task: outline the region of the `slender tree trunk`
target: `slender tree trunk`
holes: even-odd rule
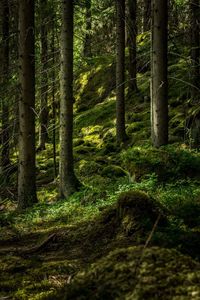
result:
[[[136,18],[137,12],[136,14],[137,8],[137,0],[128,0],[128,20],[127,24],[128,28],[128,39],[129,59],[129,69],[128,67],[129,73],[129,91],[137,91],[137,60],[136,55],[137,57],[136,51],[136,47],[137,29],[137,25]]]
[[[2,0],[2,55],[2,87],[3,91],[2,96],[2,126],[1,141],[2,145],[1,160],[2,169],[3,173],[6,170],[10,163],[10,150],[9,143],[10,145],[9,138],[10,140],[9,125],[10,127],[9,120],[9,101],[7,93],[7,90],[9,78],[9,7],[8,0]]]
[[[55,83],[56,78],[55,73],[55,27],[54,29],[55,23],[53,19],[52,30],[52,41],[51,45],[52,59],[52,64],[53,68],[52,75],[52,103],[53,123],[53,133],[52,137],[53,149],[54,170],[54,178],[56,178],[58,174],[57,174],[56,155],[56,113],[55,94],[56,90]]]
[[[43,150],[45,149],[45,145],[48,139],[48,133],[47,129],[48,123],[48,76],[47,72],[48,52],[48,36],[46,20],[47,15],[47,0],[40,0],[41,18],[41,64],[42,68],[41,81],[40,112],[40,119],[39,140],[39,145],[38,150]]]
[[[61,41],[61,91],[60,114],[60,171],[59,169],[60,177],[60,197],[65,198],[69,196],[73,193],[79,188],[80,184],[74,173],[73,148],[73,81],[73,30],[74,24],[73,19],[74,5],[72,0],[63,0],[62,3],[62,18]]]
[[[85,0],[86,14],[86,32],[84,44],[84,57],[91,57],[92,53],[91,48],[91,31],[92,27],[91,12],[91,0]]]
[[[191,51],[192,71],[192,81],[191,96],[194,101],[198,99],[199,99],[200,80],[200,1],[198,0],[191,0],[190,6],[191,12]]]
[[[152,3],[152,82],[151,101],[152,135],[152,141],[154,146],[159,147],[163,145],[168,143],[168,93],[167,70],[167,43],[168,35],[167,28],[168,18],[167,14],[168,4],[166,0],[153,0]]]
[[[151,26],[151,23],[150,25],[151,21],[150,22],[151,18],[151,0],[142,0],[144,1],[143,16],[143,32],[149,31]]]
[[[18,189],[18,207],[21,209],[31,206],[37,202],[36,191],[35,166],[35,64],[34,41],[34,0],[19,0],[19,53],[20,67],[19,71],[20,75],[21,91],[21,97],[19,103],[19,166]]]
[[[117,25],[116,49],[116,129],[117,143],[119,143],[124,142],[126,138],[125,125],[125,0],[116,0]]]

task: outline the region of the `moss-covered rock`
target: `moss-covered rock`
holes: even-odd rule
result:
[[[88,161],[83,159],[79,161],[78,166],[78,171],[81,176],[90,176],[94,174],[99,174],[99,173],[101,170],[101,165],[97,163],[94,161]]]
[[[178,299],[188,300],[193,299],[195,300],[200,299],[200,264],[172,249],[167,249],[155,247],[145,249],[141,246],[137,246],[117,250],[112,252],[107,256],[103,258],[93,265],[86,271],[78,274],[70,287],[69,287],[59,295],[55,295],[54,299],[85,299],[89,300],[100,299],[117,299],[152,300],[161,299],[165,300]]]
[[[120,194],[117,202],[103,209],[98,217],[94,221],[89,223],[87,229],[87,239],[85,242],[89,246],[95,246],[98,248],[105,247],[108,249],[112,249],[115,247],[121,247],[121,243],[126,242],[133,244],[144,243],[159,215],[161,216],[158,225],[159,228],[167,224],[167,220],[161,207],[159,207],[158,203],[149,198],[147,194],[141,191],[134,190]]]
[[[80,145],[74,148],[74,150],[75,154],[84,155],[88,154],[93,153],[95,152],[95,148],[94,147],[90,145],[90,146],[82,144],[83,145]]]
[[[164,215],[164,209],[156,202],[152,199],[145,193],[141,191],[137,190],[130,190],[132,191],[125,192],[120,195],[118,199],[117,206],[117,213],[123,229],[128,235],[132,234],[140,230],[145,231],[150,230],[160,214],[161,218],[159,225],[163,225],[167,224],[167,219]]]
[[[102,173],[102,176],[106,176],[111,178],[116,177],[120,177],[127,176],[127,172],[120,167],[115,165],[109,165],[105,167],[104,166],[104,170],[103,168],[101,175]]]

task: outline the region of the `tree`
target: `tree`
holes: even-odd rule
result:
[[[40,92],[41,90],[40,101],[40,118],[39,139],[39,145],[38,150],[44,150],[48,137],[47,127],[48,125],[48,75],[47,71],[48,55],[48,34],[46,20],[47,22],[47,0],[40,0],[41,24],[40,28],[41,34],[41,64],[42,68],[41,75],[41,87]]]
[[[152,63],[152,75],[151,106],[152,135],[152,141],[154,146],[159,147],[163,145],[168,143],[168,93],[167,70],[167,45],[168,33],[167,29],[168,17],[167,8],[168,10],[168,4],[166,0],[153,0],[152,3]]]
[[[192,72],[191,78],[192,76],[192,81],[191,96],[193,100],[199,99],[199,94],[200,84],[199,80],[200,72],[200,32],[199,34],[200,26],[200,1],[198,0],[192,0],[190,1],[191,19],[191,52],[192,70],[191,74]]]
[[[138,0],[128,0],[128,25],[128,39],[129,59],[129,69],[128,67],[129,73],[129,90],[132,91],[137,91],[137,68],[136,49],[137,27],[136,19],[137,1]]]
[[[86,32],[84,44],[84,56],[87,57],[91,57],[91,31],[92,27],[91,20],[91,0],[85,0],[86,14]]]
[[[126,138],[125,125],[125,92],[124,94],[125,86],[125,0],[116,0],[116,5],[117,25],[117,29],[116,35],[117,33],[116,42],[116,128],[117,142],[119,143],[124,142]]]
[[[9,13],[9,5],[8,0],[2,0],[1,4],[2,4],[1,10],[2,12],[2,81],[2,87],[3,91],[2,96],[2,127],[1,140],[2,146],[1,157],[1,161],[2,171],[4,172],[8,167],[10,163],[10,150],[9,143],[10,145],[9,120],[9,100],[7,94],[7,89],[9,77],[9,18],[10,20]]]
[[[52,28],[51,47],[52,68],[52,127],[53,125],[52,131],[52,135],[53,151],[54,169],[54,178],[58,177],[57,176],[56,154],[56,114],[56,105],[55,100],[56,88],[55,79],[56,81],[55,66],[55,15],[53,15],[52,22]]]
[[[151,16],[151,0],[143,0],[143,6],[144,4],[143,11],[143,32],[149,31],[151,26],[150,24],[151,20],[150,22]]]
[[[74,172],[73,149],[73,82],[73,38],[74,16],[74,5],[73,1],[69,0],[63,0],[62,3],[62,17],[61,40],[61,90],[60,113],[60,164],[59,168],[60,180],[60,197],[65,198],[69,196],[76,191],[80,187],[80,183],[76,177]]]
[[[34,40],[34,0],[19,0],[19,59],[20,67],[19,71],[21,88],[21,97],[19,101],[19,166],[18,189],[18,205],[21,210],[32,205],[37,202],[36,190],[35,157],[35,63]]]

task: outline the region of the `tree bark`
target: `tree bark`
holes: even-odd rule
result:
[[[143,32],[149,31],[151,26],[151,0],[143,0],[144,4],[143,11]]]
[[[9,77],[9,18],[10,20],[9,5],[8,0],[2,0],[2,35],[2,78],[1,82],[3,91],[2,96],[2,123],[1,144],[2,144],[1,159],[2,172],[4,172],[8,167],[10,163],[10,138],[9,125],[10,127],[9,120],[9,101],[7,93]]]
[[[168,4],[166,0],[153,0],[152,3],[152,80],[151,89],[152,87],[151,96],[151,108],[152,130],[152,142],[155,147],[160,147],[160,146],[168,143],[168,91],[167,68],[167,46],[168,32],[167,30],[168,16],[167,12],[168,8]]]
[[[193,101],[199,99],[199,94],[200,84],[199,80],[200,76],[200,29],[200,1],[198,0],[191,0],[190,6],[191,14],[191,60],[192,66],[191,75],[192,83],[191,92],[191,96]]]
[[[137,28],[137,24],[136,20],[137,10],[137,0],[128,0],[128,20],[127,24],[128,28],[128,39],[129,59],[129,68],[128,66],[129,74],[129,91],[136,91],[138,90],[137,85],[137,60],[136,56],[137,56],[136,52],[136,48]]]
[[[56,92],[55,79],[56,81],[55,68],[55,24],[54,20],[55,16],[53,16],[52,27],[52,39],[51,43],[52,61],[52,68],[53,66],[52,75],[52,119],[53,127],[52,132],[53,130],[52,138],[53,148],[53,152],[54,170],[54,178],[56,178],[58,174],[57,174],[56,155],[56,114],[57,116],[56,109],[55,96]]]
[[[73,29],[74,25],[73,18],[74,6],[73,1],[69,0],[63,0],[62,3],[62,18],[61,41],[61,91],[60,114],[60,164],[59,168],[60,180],[60,198],[66,198],[76,191],[77,191],[80,186],[80,184],[74,173],[73,148],[73,81]]]
[[[126,137],[125,126],[125,0],[116,0],[117,25],[116,49],[116,129],[117,143],[121,143],[125,141]]]
[[[91,0],[85,0],[86,14],[86,32],[84,44],[84,57],[91,57],[92,53],[91,48],[91,31],[92,27],[91,12]]]
[[[40,118],[39,139],[39,145],[38,150],[43,150],[45,149],[45,145],[48,139],[48,133],[47,129],[48,123],[48,75],[47,71],[48,55],[48,36],[46,20],[47,14],[47,0],[40,0],[41,18],[41,64],[42,68],[41,77],[41,85],[40,106]]]
[[[37,202],[36,190],[35,167],[35,64],[34,41],[34,0],[19,0],[19,59],[20,67],[19,71],[21,88],[21,97],[19,103],[19,166],[18,189],[18,206],[20,210],[31,206]]]

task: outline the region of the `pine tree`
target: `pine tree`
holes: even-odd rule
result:
[[[36,191],[35,166],[35,69],[34,24],[34,0],[19,0],[19,53],[20,67],[19,71],[21,88],[21,97],[19,101],[19,165],[18,188],[18,205],[20,209],[23,209],[30,206],[37,202]]]
[[[168,4],[166,0],[153,0],[152,3],[152,68],[151,105],[152,134],[152,142],[154,146],[159,147],[163,145],[168,143],[168,98],[167,61],[167,45],[168,33],[167,29],[168,17]]]
[[[125,0],[116,0],[117,25],[116,49],[116,129],[117,143],[121,143],[125,141],[126,137],[125,126]]]
[[[5,0],[1,1],[2,8],[1,6],[2,17],[2,70],[2,78],[1,83],[3,92],[2,95],[2,125],[1,142],[2,146],[1,157],[1,161],[2,171],[4,172],[8,167],[10,163],[10,143],[9,120],[9,101],[7,93],[7,89],[9,78],[9,18],[10,20],[9,5],[8,0]]]
[[[39,139],[39,145],[38,150],[43,150],[45,149],[45,145],[48,139],[48,133],[47,129],[48,123],[48,72],[47,68],[48,58],[48,40],[47,19],[47,0],[40,0],[40,8],[41,16],[40,20],[41,24],[40,27],[41,35],[40,33],[41,41],[41,65],[42,69],[41,74],[40,103],[40,118]]]
[[[61,91],[60,114],[60,164],[59,168],[60,182],[60,197],[65,198],[69,196],[76,191],[80,186],[80,184],[74,173],[73,146],[73,79],[73,38],[74,16],[74,6],[73,1],[69,0],[63,0],[62,3],[62,18],[61,41]]]

